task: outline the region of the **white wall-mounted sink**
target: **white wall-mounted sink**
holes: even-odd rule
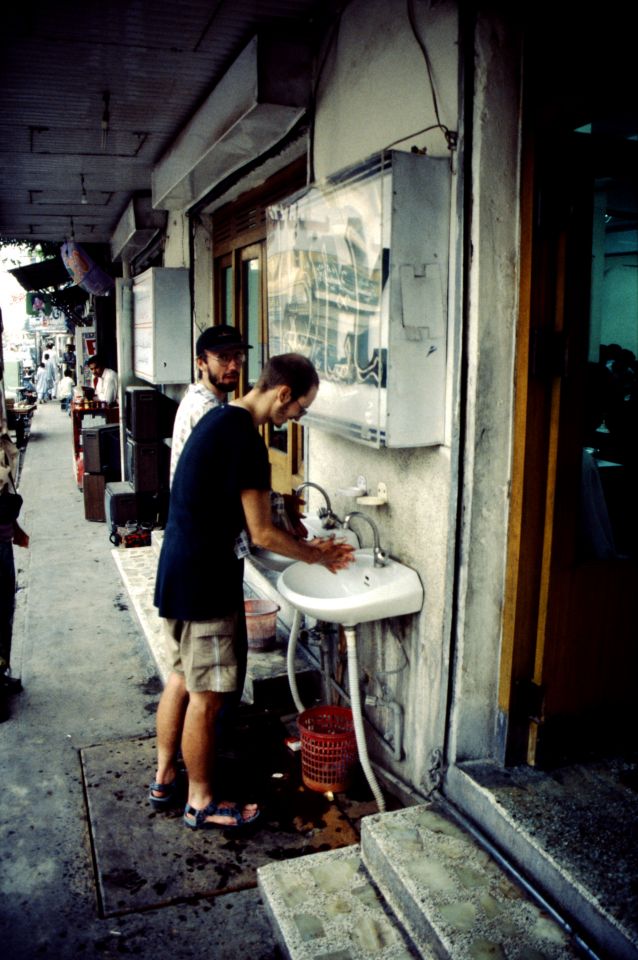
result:
[[[423,587],[416,571],[394,560],[389,560],[386,566],[375,568],[371,549],[355,550],[355,560],[347,567],[333,574],[326,567],[296,562],[287,567],[278,578],[277,589],[293,606],[316,619],[352,626],[357,624],[420,611],[423,603]]]
[[[338,528],[330,530],[323,528],[321,519],[315,514],[310,514],[304,517],[302,521],[308,531],[308,539],[331,536],[344,540],[357,548],[359,544],[357,536],[352,530]],[[281,572],[296,561],[281,554],[255,546],[252,551],[253,555],[266,567],[277,572]]]

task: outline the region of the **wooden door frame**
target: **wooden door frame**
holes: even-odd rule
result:
[[[574,731],[582,709],[595,702],[596,674],[585,665],[573,674],[586,679],[581,706],[569,693],[568,679],[574,665],[575,607],[570,610],[566,598],[575,596],[576,583],[586,583],[594,562],[579,554],[579,499],[573,495],[580,487],[585,424],[581,406],[587,368],[591,285],[586,266],[591,262],[592,211],[586,201],[593,193],[597,144],[582,134],[566,133],[563,141],[555,135],[534,148],[530,143],[525,156],[522,198],[523,229],[520,312],[518,330],[511,507],[498,702],[501,737],[498,758],[506,763],[550,761],[554,749],[549,734],[539,748],[539,734],[547,717],[573,717]],[[584,648],[591,659],[597,652],[591,643]]]
[[[561,422],[561,384],[565,353],[565,219],[569,213],[560,189],[555,192],[554,178],[548,172],[561,150],[547,150],[547,141],[529,132],[523,143],[521,193],[521,276],[516,350],[514,428],[507,567],[504,598],[503,631],[498,695],[500,760],[506,763],[533,762],[536,732],[542,719],[543,703],[541,672],[550,580],[553,567],[553,536],[557,487],[558,445]]]
[[[507,565],[504,596],[503,627],[498,694],[499,728],[502,740],[498,744],[500,762],[516,762],[527,753],[527,718],[535,692],[530,686],[535,656],[541,569],[540,561],[545,530],[543,496],[548,461],[541,455],[547,441],[543,412],[542,393],[539,386],[530,383],[530,366],[533,293],[532,289],[535,157],[534,143],[528,140],[523,149],[521,200],[520,294],[516,349],[514,427]],[[529,518],[535,512],[539,522],[531,526]],[[535,472],[528,468],[533,460],[539,465]],[[533,388],[536,397],[529,396]]]

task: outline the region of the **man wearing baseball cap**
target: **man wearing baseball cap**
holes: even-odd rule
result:
[[[196,361],[198,372],[198,382],[189,386],[176,412],[171,445],[170,480],[171,486],[178,459],[195,424],[210,410],[227,402],[228,394],[236,390],[239,384],[240,371],[246,358],[246,351],[252,347],[245,342],[237,329],[228,325],[217,325],[203,330],[196,342]]]

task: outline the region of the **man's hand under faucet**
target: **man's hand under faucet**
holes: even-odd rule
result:
[[[330,536],[331,537],[321,537],[315,538],[308,542],[309,545],[321,551],[323,557],[317,561],[334,573],[346,567],[354,561],[354,553],[355,547],[344,540],[339,538]]]
[[[310,541],[298,538],[295,534],[275,526],[272,521],[271,502],[270,491],[247,489],[241,491],[241,498],[246,526],[254,545],[310,564],[319,563],[334,573],[347,566],[354,558],[354,547],[341,539],[330,536],[316,538]]]

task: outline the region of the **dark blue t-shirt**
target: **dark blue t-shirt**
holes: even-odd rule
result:
[[[179,458],[171,489],[168,518],[158,566],[154,601],[162,617],[183,620],[207,620],[231,614],[242,601],[243,563],[235,557],[234,543],[245,524],[240,491],[247,489],[269,490],[270,472],[267,449],[248,412],[239,406],[227,405],[211,410],[196,424]]]

